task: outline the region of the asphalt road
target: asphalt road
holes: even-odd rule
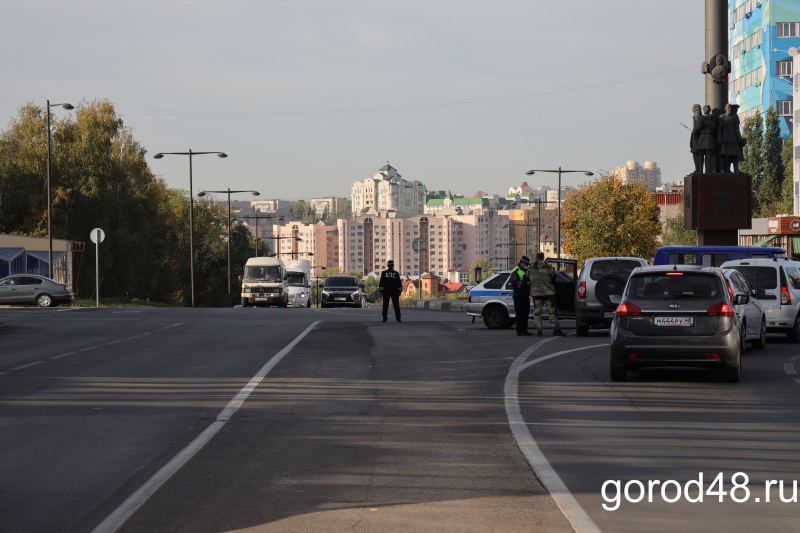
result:
[[[745,354],[742,384],[727,384],[711,372],[691,368],[638,371],[624,384],[609,381],[606,332],[578,339],[566,321],[567,338],[516,337],[512,329],[491,331],[460,313],[404,309],[403,323],[381,323],[378,309],[55,309],[0,309],[0,322],[13,324],[0,338],[0,532],[64,531],[504,531],[782,531],[795,529],[799,503],[783,503],[776,483],[766,503],[765,480],[784,480],[787,499],[800,473],[798,446],[800,384],[793,377],[800,347],[773,335],[766,349]],[[697,490],[676,497],[676,488],[702,475],[704,500],[693,504]],[[636,502],[638,482],[653,483],[653,502]],[[614,479],[630,490],[615,500]],[[748,475],[747,492],[742,477],[731,478],[737,471]],[[521,424],[511,415],[517,405]],[[711,485],[720,473],[721,486]]]

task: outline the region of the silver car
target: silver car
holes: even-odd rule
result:
[[[610,339],[610,372],[612,381],[626,380],[628,370],[645,367],[666,366],[694,366],[722,369],[726,381],[737,383],[740,379],[741,355],[744,350],[745,337],[735,311],[735,305],[743,305],[749,301],[751,294],[732,294],[720,268],[677,265],[667,265],[638,268],[634,271],[628,281],[611,326]]]
[[[753,348],[760,349],[765,347],[767,340],[767,331],[766,318],[762,304],[759,298],[765,297],[765,291],[761,289],[752,289],[742,274],[734,269],[723,269],[723,274],[728,284],[728,288],[732,295],[741,294],[750,294],[750,299],[746,303],[735,306],[736,313],[739,318],[740,326],[745,333],[746,340],[750,342]]]
[[[75,298],[70,286],[43,276],[26,274],[24,275],[13,275],[0,279],[0,304],[35,304],[41,307],[48,307],[60,303],[69,303]]]
[[[800,342],[800,263],[792,259],[780,258],[757,258],[755,259],[743,259],[727,261],[720,266],[724,269],[733,269],[742,274],[752,288],[756,290],[763,289],[764,294],[758,298],[763,307],[766,320],[766,331],[772,333],[782,333],[786,334],[790,342]]]
[[[620,296],[631,273],[635,268],[647,266],[647,261],[641,258],[633,257],[599,257],[586,260],[578,278],[575,294],[576,330],[578,337],[585,337],[589,332],[590,327],[601,328],[609,327],[614,316],[617,305],[611,301],[611,296]]]

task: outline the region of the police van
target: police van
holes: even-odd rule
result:
[[[491,329],[497,329],[510,327],[514,325],[516,316],[513,300],[513,291],[510,278],[511,270],[504,270],[479,283],[470,290],[466,311],[467,315],[472,317],[474,322],[476,318],[482,318],[485,325]],[[574,318],[575,314],[574,294],[575,290],[577,273],[577,261],[569,259],[553,259],[544,260],[553,267],[556,272],[556,279],[555,284],[557,317],[562,318]],[[531,301],[529,318],[533,318],[533,306]],[[545,309],[543,317],[548,316]]]

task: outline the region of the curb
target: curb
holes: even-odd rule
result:
[[[441,311],[460,312],[466,312],[466,302],[460,301],[425,300],[416,301],[416,308]]]

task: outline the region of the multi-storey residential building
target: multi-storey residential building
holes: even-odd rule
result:
[[[361,215],[352,220],[338,220],[340,251],[340,267],[343,272],[356,271],[366,274],[384,269],[388,259],[394,259],[396,269],[404,276],[418,276],[426,271],[444,278],[454,268],[469,266],[478,258],[485,258],[496,263],[507,253],[499,246],[508,244],[508,217],[491,210],[483,214],[436,216],[422,216],[398,218]],[[420,253],[416,250],[419,240],[425,241],[425,245]]]
[[[794,120],[793,151],[793,215],[800,215],[800,120]],[[793,58],[793,67],[794,77],[793,90],[794,100],[800,101],[800,54],[795,50]],[[796,115],[800,116],[800,112],[795,112]]]
[[[655,192],[661,185],[661,170],[655,161],[646,161],[643,168],[638,161],[633,160],[629,160],[625,167],[617,167],[611,174],[620,179],[624,183],[630,183],[634,181],[640,182],[646,185],[651,192]]]
[[[288,200],[270,199],[261,199],[261,200],[250,201],[250,205],[253,209],[257,209],[263,212],[272,213],[281,209],[289,210],[290,206],[290,202]]]
[[[345,209],[346,207],[350,205],[350,200],[346,198],[334,197],[326,197],[322,198],[312,198],[308,203],[314,208],[317,215],[323,215],[326,211],[331,214],[334,214]]]
[[[354,182],[351,189],[351,201],[353,214],[358,215],[369,209],[380,211],[395,211],[402,215],[415,215],[424,213],[425,197],[425,186],[419,181],[408,181],[403,179],[396,169],[387,163],[371,178],[361,181]]]
[[[792,130],[793,116],[793,99],[792,78],[794,70],[789,50],[800,46],[800,0],[730,0],[728,4],[730,28],[729,35],[731,69],[729,85],[730,101],[740,106],[738,113],[742,122],[751,117],[761,115],[772,105],[781,117],[781,137],[788,140]]]

